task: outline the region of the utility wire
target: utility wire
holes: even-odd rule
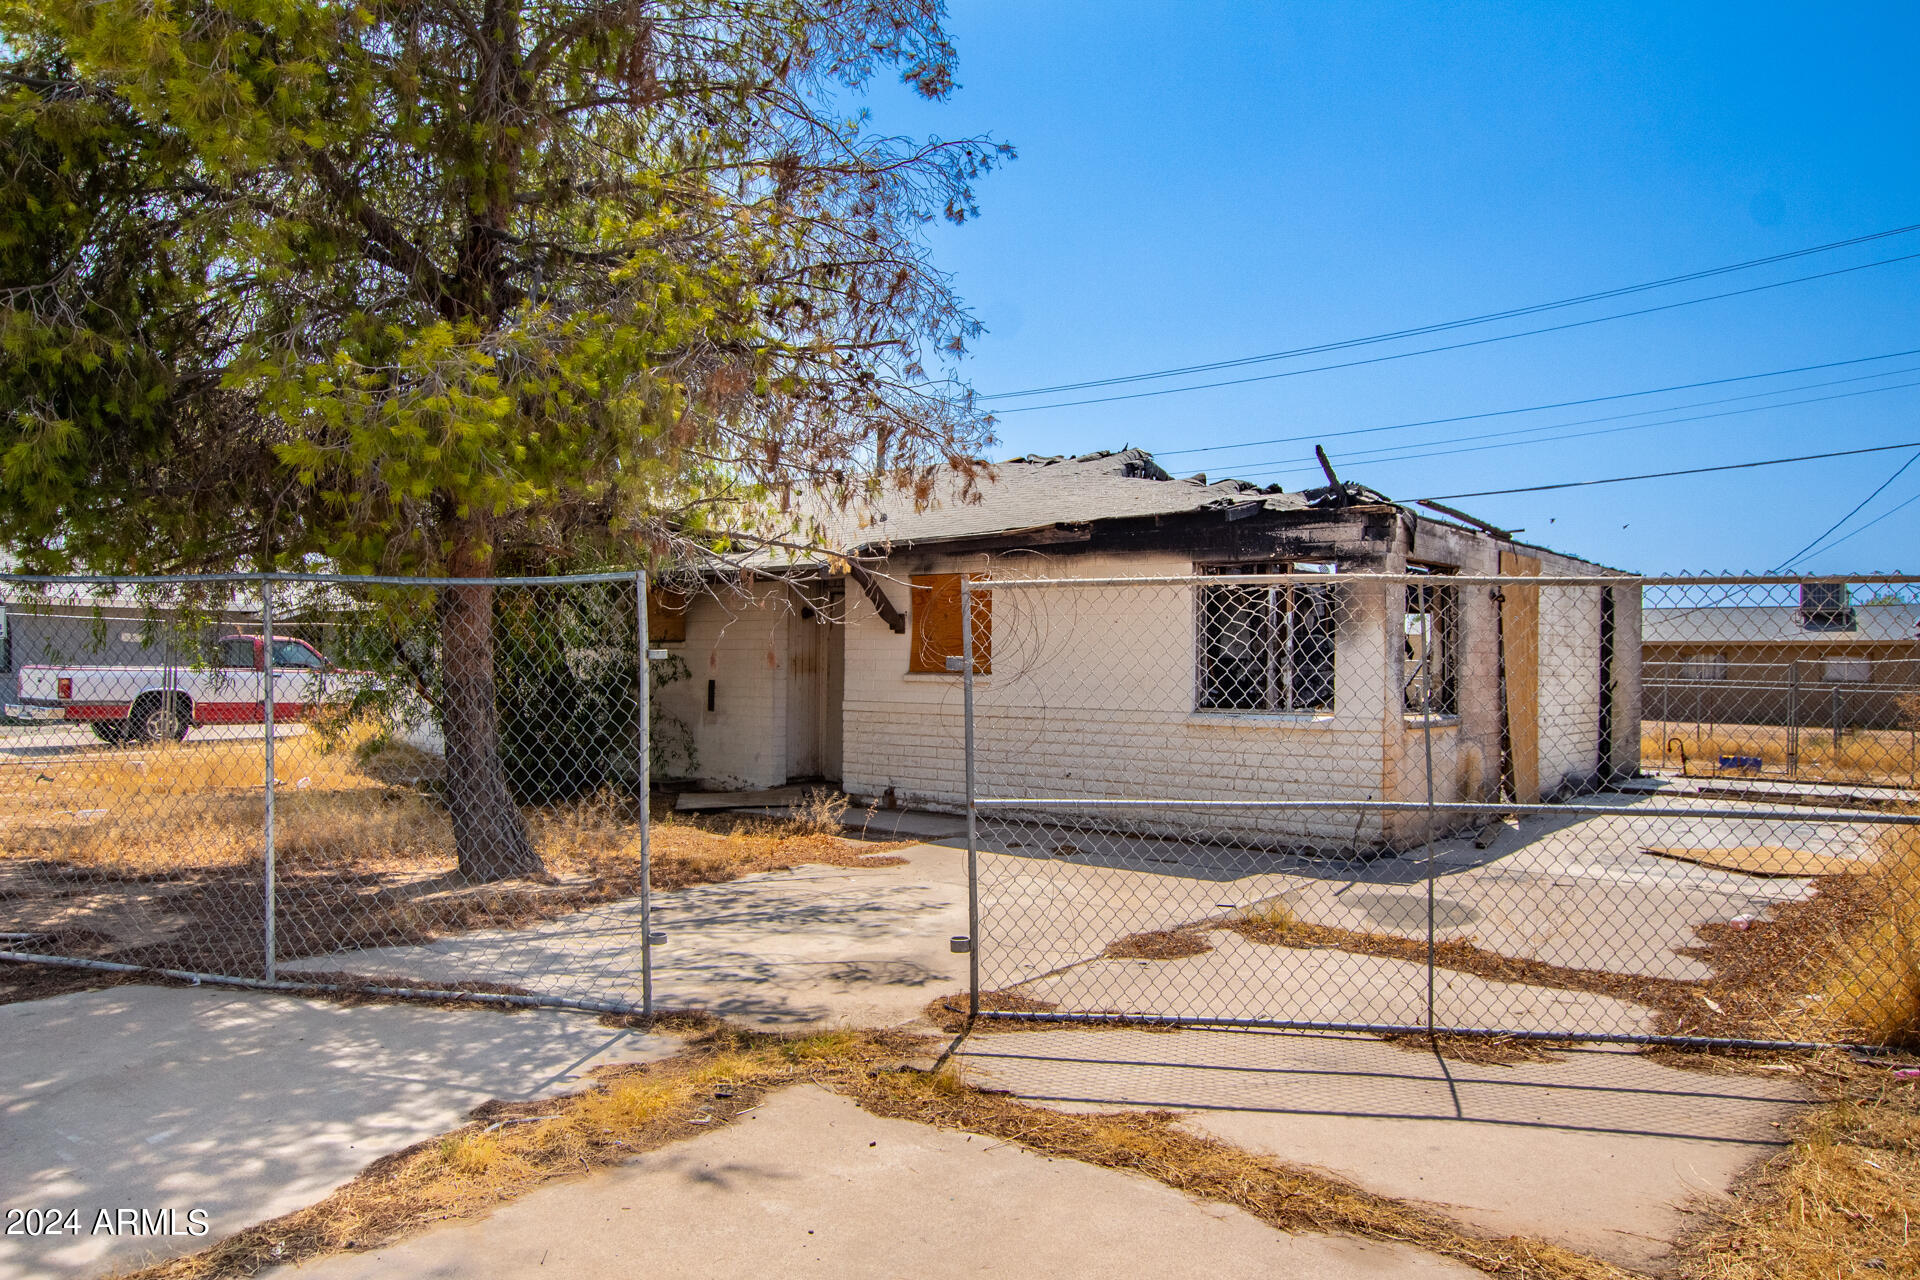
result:
[[[1555,424],[1406,443],[1343,455],[1344,462],[1391,462],[1583,438],[1721,418],[1911,388],[1920,384],[1911,382],[1741,408],[1576,433],[1563,429],[1593,423],[1715,405],[1753,397],[1736,397],[1673,406],[1626,415],[1612,415]],[[1284,462],[1254,463],[1242,473],[1244,477],[1315,470],[1305,457]],[[1427,446],[1509,437],[1532,434],[1536,439],[1510,440],[1502,444],[1436,449]],[[1845,379],[1764,393],[1777,395],[1835,385],[1860,379]],[[1873,376],[1890,376],[1920,372],[1920,366],[1888,371]],[[1561,432],[1565,434],[1541,435],[1546,432]],[[1408,448],[1425,452],[1405,452]]]
[[[1703,303],[1749,295],[1816,280],[1825,279],[1920,258],[1920,253],[1912,253],[1774,282],[1602,316],[1407,351],[1235,379],[1101,397],[991,410],[995,416],[1160,397],[1195,391],[1263,382],[1313,373],[1361,367],[1429,354],[1443,353],[1662,312]]]
[[[1908,234],[1920,229],[1919,223],[1884,231],[1667,278],[1557,300],[1362,337],[1346,339],[1257,355],[1168,369],[985,395],[984,400],[1007,399],[1067,392],[1212,371],[1395,340],[1528,315],[1654,290]]]
[[[1811,554],[1816,555],[1822,554],[1850,540],[1916,502],[1920,500],[1920,491],[1916,493],[1885,512],[1848,533],[1823,546],[1815,548]]]
[[[1893,444],[1789,457],[1617,477],[1571,481],[1494,490],[1432,495],[1413,501],[1448,501],[1470,498],[1542,492],[1672,477],[1757,468],[1849,456],[1854,456],[1920,447],[1920,441]]]
[[[1573,399],[1537,405],[1399,423],[1252,441],[1155,452],[1155,458],[1162,458],[1283,444],[1322,440],[1515,415],[1586,405],[1823,370],[1920,354],[1920,348],[1765,372],[1705,380],[1656,388]],[[1618,416],[1623,418],[1664,411],[1652,409]],[[1582,421],[1590,422],[1610,419],[1589,419]]]
[[[1843,526],[1891,485],[1902,474],[1920,458],[1920,452],[1916,452],[1903,463],[1876,488],[1838,520],[1769,572],[1780,572],[1816,547],[1825,539]]]
[[[1454,438],[1453,442],[1442,439],[1343,455],[1342,463],[1387,463],[1571,440],[1708,420],[1919,387],[1920,382],[1909,382],[1854,391],[1643,423],[1491,444],[1408,452],[1398,451],[1407,448],[1420,449],[1424,446],[1559,430],[1565,427],[1585,424],[1576,422]],[[1304,458],[1283,463],[1257,464],[1243,473],[1243,478],[1317,471],[1312,459]],[[1920,367],[1887,372],[1891,374],[1920,372]],[[1677,409],[1698,406],[1673,406]]]

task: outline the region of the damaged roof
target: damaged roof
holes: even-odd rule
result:
[[[911,495],[891,491],[866,508],[828,523],[844,525],[831,531],[846,551],[861,551],[1135,517],[1149,517],[1228,509],[1295,511],[1350,502],[1385,502],[1383,497],[1356,485],[1289,493],[1276,486],[1261,487],[1229,478],[1210,483],[1204,475],[1175,479],[1144,450],[1131,448],[1065,457],[1025,456],[992,464],[992,478],[978,481],[970,498],[955,474],[929,504],[917,510]]]
[[[748,554],[719,557],[736,569],[818,564],[823,554],[867,559],[919,545],[1031,535],[1036,544],[1052,541],[1059,531],[1079,531],[1101,522],[1222,513],[1229,522],[1253,516],[1359,507],[1411,509],[1366,486],[1350,482],[1290,492],[1226,477],[1212,482],[1203,473],[1176,479],[1145,450],[1127,448],[1068,456],[1028,455],[981,466],[969,492],[967,477],[956,468],[942,471],[929,501],[917,505],[913,494],[891,488],[869,501],[842,508],[817,495],[794,495],[796,513],[811,526],[789,537],[818,549],[770,546]],[[1449,508],[1435,506],[1442,519],[1453,518],[1511,542],[1512,535]]]

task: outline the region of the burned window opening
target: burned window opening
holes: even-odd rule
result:
[[[1458,587],[1436,581],[1407,584],[1404,617],[1404,707],[1408,713],[1450,717],[1458,713]],[[1410,563],[1408,573],[1439,578],[1449,570]]]
[[[1266,713],[1331,711],[1334,707],[1337,627],[1335,586],[1330,583],[1230,583],[1200,587],[1198,616],[1200,665],[1197,702],[1199,709]],[[1203,568],[1203,573],[1228,578],[1236,575],[1334,572],[1332,564],[1261,563]]]

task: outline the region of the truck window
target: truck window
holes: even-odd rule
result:
[[[273,654],[275,667],[317,669],[323,666],[322,660],[306,645],[298,641],[277,639],[274,644]]]
[[[256,667],[254,641],[249,637],[230,637],[220,642],[216,665],[223,669],[251,670]]]

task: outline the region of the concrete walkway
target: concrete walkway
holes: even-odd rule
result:
[[[1597,1048],[1565,1052],[1552,1061],[1511,1066],[1478,1066],[1442,1060],[1368,1037],[1191,1031],[1062,1030],[976,1035],[965,1044],[967,1079],[1062,1109],[1149,1107],[1186,1111],[1191,1128],[1287,1161],[1325,1167],[1385,1195],[1426,1202],[1489,1232],[1528,1234],[1635,1267],[1657,1265],[1688,1222],[1687,1206],[1694,1197],[1723,1194],[1744,1169],[1778,1149],[1785,1124],[1807,1097],[1790,1077],[1717,1076],[1679,1070],[1634,1053]]]
[[[667,1056],[678,1047],[672,1039],[611,1030],[582,1015],[549,1011],[441,1010],[402,1006],[344,1007],[289,997],[217,990],[128,986],[0,1006],[0,1208],[79,1211],[82,1234],[38,1237],[0,1235],[0,1280],[37,1280],[86,1275],[197,1249],[226,1233],[311,1203],[382,1155],[455,1128],[471,1108],[490,1099],[520,1099],[578,1090],[593,1066]],[[99,1212],[174,1210],[175,1234],[95,1232]],[[194,1237],[187,1214],[204,1210],[208,1233]]]
[[[984,1275],[1107,1278],[1125,1274],[1179,1280],[1465,1280],[1479,1273],[1400,1246],[1277,1232],[1238,1210],[1195,1202],[1150,1180],[1070,1161],[1054,1161],[1004,1143],[871,1115],[825,1090],[803,1086],[780,1092],[728,1129],[645,1156],[611,1173],[542,1189],[478,1221],[452,1225],[375,1252],[333,1257],[264,1274],[286,1280],[422,1280],[461,1277],[757,1276],[943,1280]]]
[[[933,996],[953,991],[964,979],[967,957],[950,953],[948,939],[967,930],[964,854],[923,844],[896,853],[906,865],[868,868],[808,866],[663,893],[654,899],[654,928],[666,936],[654,949],[656,1008],[702,1008],[746,1025],[787,1030],[823,1025],[885,1026],[911,1020]],[[638,901],[623,899],[524,929],[475,931],[419,945],[326,954],[282,966],[286,970],[336,971],[438,982],[473,980],[505,982],[535,993],[596,1000],[641,1001]]]

